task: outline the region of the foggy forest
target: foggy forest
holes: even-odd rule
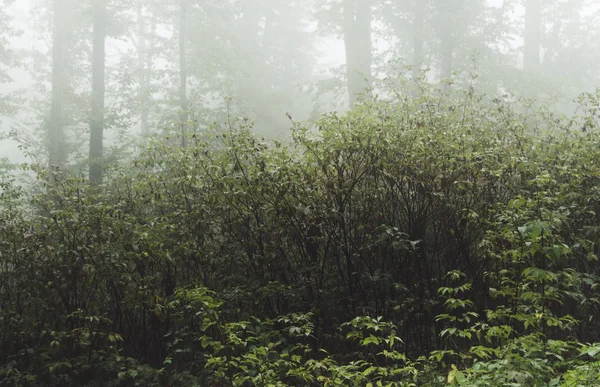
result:
[[[0,0],[0,386],[392,386],[600,386],[600,2],[593,0]]]

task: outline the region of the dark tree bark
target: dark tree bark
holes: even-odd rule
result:
[[[187,25],[187,0],[181,0],[180,5],[179,36],[179,61],[180,83],[179,94],[181,114],[181,129],[182,141],[181,145],[185,147],[186,145],[186,135],[185,133],[187,128],[189,113],[189,104],[187,94],[187,80],[188,76],[187,69],[186,49]]]
[[[343,30],[345,51],[347,72],[347,82],[350,108],[355,106],[358,97],[362,91],[371,86],[372,45],[371,38],[371,31],[372,11],[371,0],[344,0],[343,7]]]
[[[66,83],[67,81],[65,71],[67,30],[66,30],[67,24],[64,17],[67,8],[64,0],[53,0],[53,32],[52,55],[52,73],[51,77],[52,89],[50,116],[47,126],[49,167],[60,167],[64,164],[66,157],[66,152],[63,116],[63,108],[62,104],[65,98]]]
[[[102,184],[103,164],[103,147],[105,88],[105,50],[106,28],[106,9],[105,0],[93,0],[93,43],[92,66],[92,92],[90,134],[89,173],[90,184],[96,186]]]
[[[532,72],[539,70],[542,33],[542,26],[541,13],[542,9],[541,0],[526,0],[525,30],[524,39],[524,53],[523,68],[525,71]]]

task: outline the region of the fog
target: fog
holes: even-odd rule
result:
[[[142,137],[167,131],[198,132],[236,117],[249,117],[257,134],[269,138],[286,138],[293,121],[312,120],[324,111],[343,111],[379,93],[383,84],[391,80],[409,82],[420,73],[431,85],[445,81],[457,86],[474,72],[478,73],[475,85],[481,93],[521,96],[542,100],[552,98],[555,110],[570,114],[577,94],[597,88],[599,77],[599,6],[590,0],[489,0],[398,1],[378,0],[228,0],[224,1],[156,0],[2,0],[0,17],[0,154],[5,168],[12,163],[62,164],[84,168],[89,160],[114,158],[136,149]]]
[[[426,386],[600,386],[600,2],[599,0],[0,0],[0,386]]]

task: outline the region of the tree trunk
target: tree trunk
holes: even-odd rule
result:
[[[413,26],[413,46],[412,75],[415,80],[419,77],[423,60],[424,30],[427,2],[423,0],[417,0],[415,6]]]
[[[343,28],[347,73],[347,82],[349,97],[349,103],[350,107],[355,106],[359,95],[363,90],[371,86],[371,76],[372,54],[371,30],[372,12],[370,0],[344,0],[343,7]]]
[[[103,165],[103,143],[104,121],[105,77],[105,57],[106,17],[105,0],[94,0],[93,5],[93,43],[92,66],[92,96],[91,111],[90,134],[89,175],[90,185],[97,186],[102,183]]]
[[[541,0],[526,0],[525,30],[524,41],[524,50],[523,69],[528,72],[534,72],[539,70],[542,33],[541,11],[542,9]]]
[[[64,0],[53,0],[53,30],[52,63],[52,73],[51,77],[52,87],[51,104],[50,115],[47,127],[49,167],[60,167],[64,164],[66,157],[65,137],[63,125],[63,111],[62,104],[65,98],[66,80],[65,72],[66,40],[66,24],[64,16],[67,8],[65,4]]]
[[[455,39],[455,17],[452,3],[448,0],[441,0],[440,8],[441,24],[440,30],[441,34],[440,39],[440,79],[451,79],[453,68],[453,62]]]
[[[265,107],[260,103],[269,93],[269,85],[265,81],[265,76],[263,70],[262,64],[265,60],[264,54],[265,50],[264,42],[267,38],[266,31],[261,29],[261,20],[263,11],[256,0],[245,0],[240,1],[241,11],[237,32],[238,43],[240,52],[243,53],[243,72],[248,75],[243,79],[238,80],[234,93],[237,97],[246,96],[237,102],[247,110],[243,113],[248,115],[254,121],[258,121],[257,127],[264,125],[265,120],[268,120],[265,111]]]
[[[140,130],[142,135],[146,135],[148,132],[149,98],[149,83],[150,61],[150,54],[147,48],[147,33],[146,24],[144,16],[144,5],[140,2],[137,9],[138,29],[138,45],[137,49],[138,57],[138,68],[139,74],[138,78],[139,86],[139,99],[140,107],[139,111],[140,117]]]
[[[187,71],[186,48],[187,22],[187,0],[181,0],[180,4],[179,37],[179,60],[180,82],[179,94],[181,114],[181,134],[182,136],[181,143],[184,148],[187,144],[186,139],[186,130],[188,122],[189,112],[189,104],[187,96]]]

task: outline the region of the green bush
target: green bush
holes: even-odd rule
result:
[[[547,113],[521,113],[511,103],[467,93],[429,92],[416,100],[397,93],[394,98],[364,104],[343,115],[332,113],[320,118],[312,129],[297,122],[290,143],[269,142],[253,137],[247,120],[209,133],[191,135],[185,149],[167,138],[155,139],[132,164],[110,172],[102,189],[89,188],[85,181],[61,172],[39,170],[40,191],[28,206],[20,189],[2,179],[0,206],[0,385],[93,385],[306,386],[593,385],[598,383],[597,344],[599,340],[598,255],[600,203],[599,132],[573,130],[585,118],[563,119]]]

